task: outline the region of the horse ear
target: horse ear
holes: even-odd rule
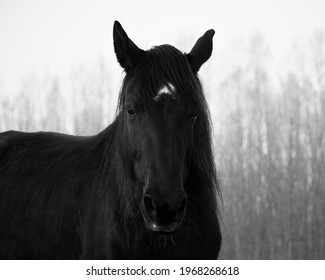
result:
[[[187,55],[188,60],[191,66],[194,73],[197,73],[202,65],[208,60],[211,55],[213,46],[212,39],[215,33],[216,32],[212,29],[206,32],[203,36],[198,39],[191,51]]]
[[[144,53],[144,51],[138,48],[129,38],[119,22],[115,20],[113,30],[114,48],[117,58],[117,59],[120,64],[126,71],[127,72],[133,69],[134,67],[139,61]]]

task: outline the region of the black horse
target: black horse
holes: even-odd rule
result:
[[[190,53],[184,54],[170,45],[162,45],[146,51],[139,49],[129,38],[119,23],[115,21],[113,33],[116,56],[126,73],[119,98],[118,111],[115,121],[97,136],[81,137],[46,132],[28,133],[12,131],[0,133],[0,258],[7,259],[216,259],[220,249],[221,239],[217,207],[219,191],[212,150],[209,113],[197,74],[201,66],[211,56],[213,30],[207,31],[196,43]]]

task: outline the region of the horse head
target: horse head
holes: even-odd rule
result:
[[[193,149],[198,148],[193,145],[195,134],[201,133],[196,126],[200,119],[203,109],[199,101],[202,90],[196,74],[203,63],[210,57],[212,50],[212,38],[214,34],[213,30],[207,31],[196,43],[190,52],[186,55],[170,45],[159,46],[146,51],[139,48],[129,38],[119,23],[115,21],[113,34],[115,53],[120,64],[124,69],[126,73],[120,97],[119,107],[122,121],[124,156],[127,160],[128,172],[135,197],[146,227],[151,232],[162,234],[170,234],[176,231],[185,217],[188,205],[188,191],[185,184],[188,175]]]

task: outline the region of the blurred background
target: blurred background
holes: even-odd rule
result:
[[[222,212],[224,240],[220,258],[225,259],[325,259],[325,20],[325,2],[320,0],[242,1],[206,1],[166,1],[42,0],[0,0],[0,132],[8,130],[35,131],[44,130],[80,135],[96,134],[112,122],[116,113],[117,98],[123,75],[113,52],[112,29],[114,20],[119,20],[131,39],[141,48],[147,49],[154,45],[169,43],[188,53],[197,39],[208,29],[215,28],[213,56],[201,69],[199,74],[208,100],[214,127],[214,150],[223,196]]]

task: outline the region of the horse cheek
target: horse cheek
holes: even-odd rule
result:
[[[135,160],[133,166],[134,164],[134,171],[137,181],[143,184],[144,184],[145,180],[145,171],[142,165],[142,162],[139,160]]]

